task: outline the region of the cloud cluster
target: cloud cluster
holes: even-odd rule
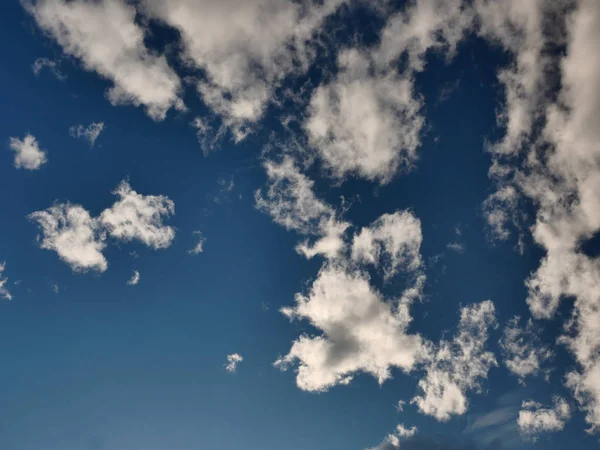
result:
[[[95,122],[86,127],[82,125],[72,126],[69,130],[70,137],[87,140],[91,148],[94,146],[96,140],[105,127],[103,122]]]
[[[532,401],[523,402],[519,414],[517,422],[520,430],[523,434],[534,439],[540,434],[546,432],[555,432],[563,429],[565,422],[571,417],[571,410],[566,400],[560,397],[555,397],[553,403],[553,407],[545,407],[539,403]]]
[[[144,107],[150,117],[156,120],[164,119],[169,109],[185,110],[184,104],[180,96],[181,84],[178,76],[168,64],[165,57],[157,55],[146,47],[144,42],[145,30],[136,22],[136,8],[121,0],[102,0],[93,2],[82,0],[24,0],[23,4],[39,26],[60,45],[65,53],[78,59],[88,71],[94,71],[114,84],[107,92],[107,97],[113,105],[130,104]]]
[[[46,152],[40,148],[37,140],[32,134],[27,134],[22,140],[11,136],[9,143],[10,149],[15,152],[14,162],[15,168],[22,168],[28,170],[38,170],[47,160]]]
[[[461,415],[465,413],[468,405],[467,392],[474,390],[479,392],[481,380],[487,378],[488,371],[497,364],[494,354],[485,350],[489,328],[495,324],[495,308],[491,301],[487,300],[480,303],[462,308],[457,335],[450,341],[443,340],[434,348],[429,350],[425,377],[419,381],[419,388],[423,392],[412,400],[423,414],[431,415],[440,421],[448,421],[452,415]]]
[[[0,263],[0,298],[6,299],[8,300],[12,300],[12,296],[8,289],[6,285],[8,282],[7,278],[3,276],[3,273],[5,269],[6,263],[4,263],[6,262]]]
[[[228,372],[232,373],[236,372],[238,364],[242,362],[244,358],[240,354],[236,353],[232,353],[234,354],[227,355],[227,363],[225,367]]]
[[[524,383],[524,379],[529,376],[534,376],[538,374],[543,363],[552,357],[553,353],[548,347],[542,344],[539,335],[539,330],[530,319],[523,328],[520,325],[520,317],[515,317],[509,321],[504,330],[500,344],[504,357],[504,363],[510,372],[517,376],[522,383]]]
[[[394,432],[387,435],[381,443],[375,447],[368,450],[386,450],[399,449],[400,447],[401,440],[407,439],[415,436],[418,430],[416,426],[412,426],[411,428],[406,428],[403,424],[399,424]]]
[[[41,234],[38,238],[41,248],[54,251],[75,271],[82,272],[93,270],[104,272],[108,265],[103,253],[109,235],[117,240],[128,241],[135,239],[155,249],[168,247],[174,238],[175,230],[171,227],[163,224],[163,218],[174,213],[174,203],[165,196],[145,196],[133,191],[127,182],[123,180],[114,193],[120,198],[111,207],[106,209],[97,217],[92,217],[88,211],[81,206],[68,203],[57,204],[45,210],[33,212],[28,216],[30,220],[37,222],[41,230]]]

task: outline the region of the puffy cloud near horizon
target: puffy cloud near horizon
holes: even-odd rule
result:
[[[6,285],[8,282],[8,280],[3,274],[7,263],[3,262],[1,263],[0,264],[0,298],[6,299],[8,300],[12,300],[12,296],[8,289]]]
[[[15,152],[14,162],[15,168],[22,168],[28,170],[38,170],[47,160],[46,152],[40,148],[37,140],[32,134],[27,134],[22,140],[14,137],[11,137],[9,141],[9,148]]]
[[[76,272],[85,272],[89,270],[103,272],[107,269],[108,264],[102,252],[106,246],[108,236],[124,241],[138,240],[150,247],[157,249],[166,248],[171,244],[175,234],[174,228],[162,224],[162,217],[174,214],[174,202],[164,196],[145,196],[133,191],[127,182],[123,181],[114,192],[119,198],[111,207],[106,209],[97,217],[92,217],[88,211],[80,205],[65,203],[57,204],[47,209],[29,214],[28,218],[38,224],[42,234],[37,238],[41,248],[54,251]]]
[[[114,83],[107,91],[107,97],[113,105],[131,104],[144,107],[148,115],[154,120],[163,120],[168,110],[172,108],[182,111],[185,107],[181,98],[181,83],[179,77],[169,66],[165,57],[154,53],[144,45],[145,30],[136,21],[136,8],[122,0],[102,0],[93,2],[82,0],[22,0],[24,7],[34,18],[38,26],[59,44],[65,53],[78,59],[86,70],[94,72]]]
[[[96,140],[105,127],[104,122],[95,122],[86,127],[82,125],[73,126],[69,129],[69,133],[71,137],[76,138],[82,138],[88,141],[90,148],[94,146]]]
[[[421,413],[432,416],[440,421],[448,421],[452,415],[462,415],[467,411],[468,401],[466,394],[470,391],[481,392],[481,380],[485,379],[490,369],[497,365],[494,354],[484,349],[488,338],[488,329],[495,324],[495,308],[491,301],[487,300],[478,304],[468,306],[461,308],[461,315],[456,336],[450,341],[443,340],[427,352],[428,360],[425,364],[426,376],[419,381],[418,385],[423,394],[413,397],[412,403],[416,404]]]
[[[535,440],[542,433],[555,432],[563,429],[566,421],[570,419],[571,415],[571,409],[565,399],[556,396],[553,401],[553,407],[548,408],[539,403],[532,401],[523,401],[517,421],[519,428],[522,434]]]

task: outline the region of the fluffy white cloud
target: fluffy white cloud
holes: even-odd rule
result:
[[[99,223],[114,238],[125,241],[138,240],[155,249],[165,248],[170,246],[175,236],[175,228],[163,224],[163,218],[174,214],[174,202],[165,196],[143,195],[133,190],[127,182],[123,181],[113,193],[119,198],[112,207],[105,210],[99,215]]]
[[[306,241],[297,246],[297,251],[309,258],[321,254],[329,258],[336,258],[345,247],[343,236],[349,224],[338,219],[335,210],[328,204],[318,198],[313,191],[314,182],[301,173],[298,166],[291,157],[285,156],[281,162],[267,161],[264,164],[267,174],[269,185],[265,192],[257,190],[255,194],[255,201],[258,209],[269,214],[275,222],[283,226],[287,229],[296,231],[300,234],[318,236],[317,240],[312,244]]]
[[[87,70],[96,72],[103,77],[112,81],[113,85],[107,92],[107,97],[113,105],[130,104],[144,106],[149,116],[156,120],[162,120],[170,108],[181,110],[185,109],[180,96],[181,84],[178,76],[168,65],[164,56],[159,56],[150,51],[144,44],[145,31],[136,22],[136,11],[134,7],[122,0],[103,0],[97,1],[73,0],[24,0],[25,7],[43,30],[56,40],[66,53],[79,59]]]
[[[399,169],[410,170],[417,158],[417,149],[420,144],[420,134],[425,120],[420,113],[422,101],[414,91],[413,73],[423,70],[425,53],[430,49],[447,49],[450,56],[472,20],[470,10],[464,7],[461,0],[421,0],[409,6],[389,19],[382,33],[379,45],[367,51],[352,49],[342,51],[338,56],[338,73],[332,81],[317,88],[313,93],[304,127],[308,135],[310,144],[314,147],[332,176],[341,179],[348,175],[355,175],[384,184],[390,181]],[[407,65],[401,74],[396,71],[397,61],[403,54],[407,54]]]
[[[135,270],[131,278],[127,281],[127,285],[129,285],[133,286],[138,284],[140,280],[140,275],[139,271]]]
[[[539,335],[539,330],[530,319],[524,327],[520,327],[520,317],[515,317],[509,321],[504,330],[503,337],[500,342],[500,345],[504,355],[504,363],[510,372],[518,376],[522,383],[527,376],[534,376],[539,372],[541,365],[553,355],[552,351],[546,346],[542,345]]]
[[[89,270],[105,271],[107,267],[107,262],[102,252],[106,245],[105,236],[98,223],[97,219],[91,217],[88,211],[81,206],[66,203],[54,205],[46,210],[33,212],[28,217],[39,224],[43,235],[38,237],[41,248],[56,251],[60,258],[71,266],[73,270],[83,272]]]
[[[195,67],[203,70],[206,77],[197,82],[198,90],[206,104],[223,118],[224,123],[232,129],[236,140],[243,139],[248,132],[248,128],[261,118],[274,90],[288,74],[306,71],[313,52],[310,43],[313,34],[321,25],[325,17],[334,12],[344,0],[327,0],[323,2],[278,0],[250,0],[242,2],[231,0],[220,1],[206,0],[174,0],[167,2],[160,0],[143,0],[145,14],[161,20],[177,29],[181,34],[185,60]]]
[[[3,273],[5,269],[6,263],[4,263],[6,262],[0,263],[0,298],[3,298],[8,300],[12,300],[12,296],[8,289],[6,286],[8,282],[7,278],[3,276]]]
[[[166,196],[145,196],[133,191],[127,182],[123,180],[114,193],[120,198],[111,207],[104,210],[99,217],[92,217],[88,211],[81,206],[67,203],[57,204],[45,210],[33,212],[27,217],[38,223],[42,232],[38,238],[41,248],[56,251],[60,258],[70,265],[74,271],[83,272],[90,270],[104,272],[107,268],[107,262],[102,252],[106,246],[107,235],[126,241],[136,239],[155,249],[169,247],[175,235],[174,228],[162,224],[163,216],[174,214],[174,203]]]
[[[37,170],[47,161],[46,152],[39,148],[39,144],[36,138],[30,134],[27,134],[23,140],[17,138],[11,137],[9,143],[10,148],[15,152],[14,164],[16,168],[21,168],[29,170]]]
[[[523,402],[519,414],[517,421],[520,431],[525,435],[535,439],[540,434],[544,432],[555,432],[563,429],[565,422],[571,417],[571,411],[567,401],[560,397],[554,397],[554,404],[552,408],[548,408],[536,402],[530,401]]]
[[[37,78],[43,69],[46,68],[58,79],[62,81],[68,77],[60,70],[59,62],[45,58],[37,58],[34,62],[32,66],[32,71]]]
[[[352,259],[363,264],[367,263],[383,268],[385,277],[389,278],[397,274],[399,270],[408,271],[414,271],[420,268],[422,264],[420,249],[422,241],[421,223],[412,213],[405,211],[391,214],[384,214],[374,222],[371,226],[362,228],[360,232],[354,236],[352,246]]]
[[[397,367],[408,372],[421,357],[423,349],[423,340],[419,335],[407,333],[411,319],[408,301],[395,302],[386,300],[370,283],[367,275],[361,271],[355,271],[333,264],[324,264],[307,295],[297,294],[295,306],[281,309],[291,319],[306,319],[317,329],[322,331],[321,335],[313,336],[303,335],[294,342],[288,354],[278,359],[274,364],[283,369],[297,361],[297,386],[306,391],[324,391],[337,384],[348,384],[356,373],[362,372],[371,374],[381,383],[391,377],[391,367]]]
[[[492,353],[485,350],[485,345],[488,338],[488,327],[495,325],[495,309],[493,303],[488,300],[477,304],[461,308],[461,315],[457,334],[452,341],[441,341],[439,345],[432,348],[427,352],[426,375],[418,384],[422,394],[412,400],[423,414],[431,415],[440,421],[448,421],[452,415],[461,415],[466,412],[468,404],[466,393],[472,390],[479,391],[481,380],[486,378],[490,368],[497,365],[496,359]]]
[[[71,137],[76,138],[82,138],[88,141],[91,147],[93,147],[96,140],[104,128],[104,122],[95,122],[86,127],[82,125],[73,126],[69,129],[69,133]]]
[[[227,363],[225,367],[228,372],[232,373],[236,372],[237,368],[238,365],[243,361],[243,357],[239,354],[238,353],[234,353],[234,354],[227,355]]]
[[[416,434],[418,430],[416,426],[412,426],[411,428],[406,428],[403,424],[399,424],[394,432],[387,435],[381,443],[375,447],[368,450],[385,450],[398,449],[401,447],[400,444],[402,439],[406,439],[412,437]]]
[[[197,237],[197,240],[196,245],[192,249],[188,251],[189,254],[196,255],[203,252],[204,244],[206,240],[206,238],[204,237],[202,232],[198,230],[194,231],[193,230],[193,234]]]

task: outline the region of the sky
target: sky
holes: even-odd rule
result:
[[[0,5],[0,39],[4,64],[0,65],[0,193],[0,449],[5,450],[308,450],[411,450],[594,449],[600,446],[600,72],[600,3],[595,0],[524,1],[520,0],[245,0],[9,0]]]

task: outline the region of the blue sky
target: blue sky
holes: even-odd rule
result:
[[[0,447],[4,450],[325,449],[329,450],[597,448],[600,429],[600,84],[599,80],[600,5],[593,0],[538,2],[475,0],[360,1],[254,0],[245,2],[202,0],[32,0],[3,2],[0,17],[2,46],[0,128],[0,186],[4,206],[0,221]]]

